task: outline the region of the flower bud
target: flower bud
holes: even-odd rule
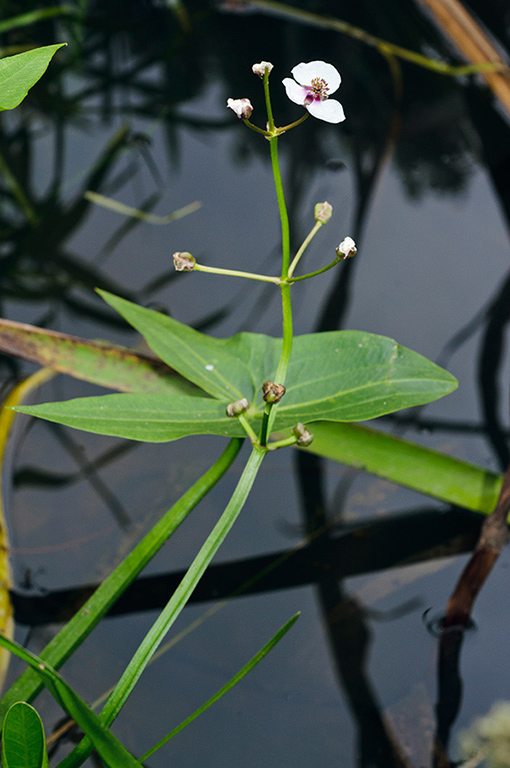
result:
[[[248,410],[249,406],[249,401],[245,398],[241,399],[227,405],[226,412],[227,416],[232,418],[240,415],[244,413]]]
[[[230,98],[227,101],[227,107],[231,109],[235,113],[239,119],[248,119],[251,115],[253,111],[253,108],[249,99],[245,98],[235,100]]]
[[[193,271],[196,261],[194,257],[190,253],[186,252],[175,252],[173,255],[174,268],[178,271]]]
[[[309,432],[306,428],[302,423],[298,423],[295,427],[292,428],[292,432],[296,439],[297,444],[301,446],[306,447],[312,443],[313,439],[313,434]]]
[[[336,250],[337,255],[343,260],[353,257],[356,254],[357,250],[354,240],[350,237],[346,237],[339,245]]]
[[[323,223],[327,223],[330,219],[332,214],[332,207],[327,201],[322,203],[318,203],[315,205],[314,214],[315,220]]]
[[[283,385],[276,384],[270,381],[265,381],[262,386],[263,398],[266,403],[274,404],[279,402],[285,393],[286,389]]]
[[[258,75],[262,80],[267,69],[269,75],[273,68],[273,64],[265,61],[261,61],[261,62],[253,65],[252,68],[253,73]]]

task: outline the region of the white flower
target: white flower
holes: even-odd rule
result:
[[[230,97],[227,101],[227,107],[234,111],[238,118],[243,119],[248,119],[251,115],[253,111],[253,108],[249,99],[245,98],[235,100]]]
[[[337,255],[342,257],[342,261],[355,255],[357,251],[356,245],[354,241],[351,237],[346,237],[339,245],[336,250]]]
[[[339,73],[334,66],[322,61],[313,61],[308,63],[301,63],[292,68],[292,75],[296,79],[286,78],[282,81],[285,87],[287,95],[290,100],[305,107],[312,116],[330,123],[339,123],[346,119],[342,105],[337,101],[328,97],[340,87],[341,78]]]
[[[262,79],[267,69],[269,74],[273,68],[273,64],[265,61],[261,61],[261,62],[253,65],[252,68],[253,73],[257,75]]]

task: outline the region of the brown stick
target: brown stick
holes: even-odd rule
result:
[[[510,464],[505,473],[500,493],[494,510],[485,521],[482,527],[479,539],[471,558],[465,567],[450,597],[442,624],[444,628],[454,625],[466,626],[469,620],[474,602],[481,588],[485,582],[501,552],[509,539],[509,530],[507,524],[507,519],[510,508]]]
[[[510,114],[510,74],[508,68],[508,64],[490,38],[488,34],[462,4],[459,0],[421,0],[422,4],[426,6],[445,35],[449,37],[470,63],[486,63],[491,62],[501,64],[501,71],[484,72],[481,74],[509,116]]]

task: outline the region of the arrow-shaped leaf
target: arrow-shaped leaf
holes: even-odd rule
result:
[[[42,76],[46,70],[55,52],[67,43],[62,43],[42,47],[0,59],[0,110],[12,109],[19,105],[26,96],[29,90]]]

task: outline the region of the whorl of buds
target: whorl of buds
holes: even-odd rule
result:
[[[306,447],[312,443],[313,439],[313,434],[309,432],[306,428],[302,423],[298,423],[295,427],[292,428],[292,432],[296,439],[296,443],[301,446]]]
[[[195,258],[188,252],[175,252],[173,255],[174,268],[178,271],[193,271],[195,266],[196,262]]]
[[[357,251],[356,245],[354,241],[351,237],[346,237],[339,245],[336,250],[337,255],[343,260],[353,257]]]
[[[229,98],[227,101],[227,107],[231,109],[236,115],[240,119],[249,119],[253,111],[253,108],[249,99],[246,98],[236,99]]]
[[[258,75],[262,80],[267,69],[269,75],[273,68],[273,63],[262,61],[261,62],[253,65],[252,68],[253,73]]]
[[[286,389],[283,385],[276,384],[270,381],[263,382],[262,388],[263,398],[266,403],[274,404],[279,402],[285,393]]]
[[[322,203],[318,203],[315,205],[314,214],[315,220],[323,223],[327,223],[330,219],[332,214],[332,206],[326,201]]]
[[[249,402],[245,397],[239,400],[232,403],[228,404],[226,408],[226,412],[227,416],[232,418],[240,415],[244,413],[248,410],[249,406]]]

